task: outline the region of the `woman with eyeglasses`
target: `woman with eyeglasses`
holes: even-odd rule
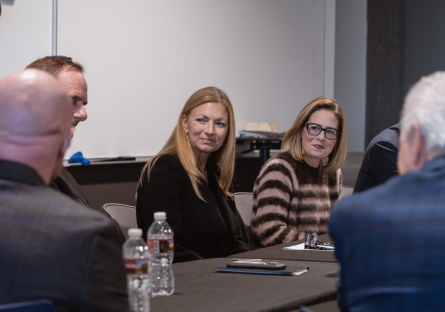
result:
[[[339,199],[342,179],[340,168],[346,157],[346,123],[342,108],[330,97],[317,97],[304,107],[289,130],[285,134],[282,144],[283,152],[269,159],[262,168],[254,184],[253,205],[251,224],[253,243],[254,247],[264,247],[302,239],[309,233],[316,231],[319,235],[327,233],[327,223],[332,205]]]

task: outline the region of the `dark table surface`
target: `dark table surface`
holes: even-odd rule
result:
[[[262,248],[247,252],[231,255],[230,258],[257,259],[285,260],[305,261],[328,262],[337,262],[333,252],[328,251],[308,250],[285,250],[282,248],[303,243],[304,239],[283,244]],[[332,240],[328,234],[319,236],[319,241],[326,242],[332,242]]]
[[[310,271],[299,276],[276,276],[229,273],[217,273],[216,268],[225,266],[231,260],[227,258],[219,258],[172,264],[175,276],[175,291],[173,295],[166,297],[156,297],[151,300],[151,312],[170,311],[209,311],[213,312],[226,311],[234,312],[239,311],[286,311],[298,309],[300,305],[311,305],[335,299],[336,290],[335,285],[337,278],[332,276],[338,269],[338,264],[326,262],[280,261],[287,265],[286,271],[292,271],[302,267],[309,267]]]
[[[313,305],[306,307],[308,308],[313,312],[340,312],[340,308],[339,308],[336,300],[333,300],[329,301]],[[288,311],[291,312],[301,312],[301,310],[299,308],[298,310]]]

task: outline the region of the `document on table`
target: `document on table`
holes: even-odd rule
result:
[[[305,243],[301,243],[301,244],[285,247],[282,249],[287,250],[296,250],[313,251],[334,251],[334,246],[323,246],[321,247],[326,248],[326,250],[314,249],[304,249]]]

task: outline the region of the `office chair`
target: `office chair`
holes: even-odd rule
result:
[[[31,301],[16,303],[0,305],[0,311],[3,312],[57,312],[54,306],[50,300],[44,299],[42,300]]]
[[[236,206],[243,220],[244,225],[245,225],[248,237],[250,243],[252,234],[251,233],[251,229],[250,225],[253,203],[253,193],[245,192],[239,192],[234,194],[235,196],[235,200]]]
[[[125,205],[121,204],[113,203],[109,203],[103,205],[101,209],[113,219],[116,221],[124,236],[125,240],[128,238],[128,230],[132,228],[138,228],[137,223],[136,214],[136,210],[134,206]]]

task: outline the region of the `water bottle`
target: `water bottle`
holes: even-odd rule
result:
[[[174,253],[173,231],[166,221],[166,212],[156,212],[154,215],[154,221],[147,233],[147,242],[150,252],[151,274],[150,274],[152,290],[152,296],[166,296],[171,295],[174,291],[174,276],[171,264],[172,264]]]
[[[150,255],[148,247],[142,238],[142,229],[134,229],[130,229],[128,233],[129,237],[123,246],[123,256],[127,273],[127,287],[131,311],[136,312],[150,312],[150,279],[149,275],[150,269]]]

